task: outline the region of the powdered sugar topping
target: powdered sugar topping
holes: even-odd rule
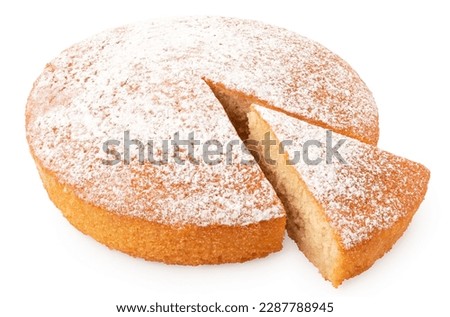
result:
[[[255,108],[271,127],[279,140],[291,140],[292,144],[284,147],[292,161],[296,154],[304,155],[305,146],[308,148],[306,160],[304,156],[295,164],[296,169],[312,194],[323,207],[326,215],[341,239],[343,246],[349,249],[370,238],[376,230],[389,228],[398,220],[421,201],[425,192],[428,180],[426,168],[419,164],[397,156],[361,142],[333,132],[327,146],[327,131],[322,128],[300,121],[278,112],[255,105]],[[344,161],[340,161],[338,155],[334,155],[327,164],[327,154],[334,147]],[[312,140],[314,144],[310,146],[306,144]],[[338,146],[339,140],[343,140],[342,145]],[[314,162],[318,158],[322,160]]]
[[[377,112],[371,94],[357,75],[340,59],[319,45],[291,32],[257,22],[225,18],[182,18],[178,19],[164,19],[110,30],[77,44],[63,52],[48,65],[33,87],[27,107],[27,133],[32,151],[46,168],[56,173],[62,182],[75,187],[78,195],[89,202],[115,212],[168,223],[205,225],[212,224],[243,225],[282,216],[283,212],[274,192],[257,167],[239,164],[210,166],[204,164],[199,166],[171,164],[156,166],[148,163],[141,165],[134,158],[129,165],[121,164],[110,166],[102,164],[105,154],[101,144],[110,139],[122,140],[124,131],[130,131],[131,138],[145,141],[170,139],[176,131],[185,136],[192,131],[200,141],[216,139],[224,143],[237,137],[221,106],[203,80],[205,78],[245,92],[304,118],[358,134],[376,141]],[[244,153],[235,154],[237,162]]]

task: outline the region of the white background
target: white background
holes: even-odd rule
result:
[[[219,1],[109,2],[59,1],[1,2],[0,9],[1,36],[0,65],[0,118],[1,122],[0,207],[0,316],[60,315],[65,316],[116,316],[115,304],[148,304],[157,302],[244,304],[256,307],[260,301],[333,301],[335,308],[331,316],[354,316],[407,315],[414,312],[441,316],[448,314],[449,274],[449,212],[443,201],[449,188],[448,149],[447,111],[449,106],[450,76],[450,36],[449,9],[435,1],[373,1],[370,5],[357,1]],[[242,264],[194,267],[171,266],[143,261],[111,250],[81,234],[68,223],[48,199],[28,151],[24,131],[24,107],[32,84],[47,62],[68,46],[107,28],[161,16],[207,14],[256,19],[296,31],[321,43],[348,61],[357,71],[373,92],[379,107],[381,136],[379,144],[381,148],[423,163],[431,170],[432,177],[426,198],[404,236],[385,257],[380,260],[367,272],[335,289],[319,275],[315,269],[286,237],[283,251],[266,258]]]

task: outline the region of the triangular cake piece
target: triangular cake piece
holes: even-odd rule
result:
[[[250,139],[257,141],[252,143],[259,155],[260,164],[282,200],[288,213],[287,230],[289,235],[308,258],[335,287],[344,281],[366,270],[389,250],[406,229],[425,195],[430,174],[428,169],[422,165],[392,154],[356,140],[326,130],[264,107],[253,105],[253,111],[248,114],[249,119]],[[272,141],[275,145],[269,145],[269,136]]]

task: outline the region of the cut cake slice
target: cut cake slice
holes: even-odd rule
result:
[[[250,138],[258,142],[251,141],[252,150],[257,152],[260,165],[281,199],[288,213],[287,230],[289,235],[312,263],[317,267],[325,279],[329,280],[337,288],[343,281],[366,270],[389,250],[406,229],[425,195],[430,174],[428,169],[422,165],[381,150],[378,148],[310,124],[276,111],[253,104],[252,111],[248,113]],[[268,146],[269,140],[274,144]]]

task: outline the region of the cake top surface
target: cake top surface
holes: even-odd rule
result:
[[[298,172],[312,194],[323,208],[326,216],[340,238],[344,248],[349,249],[370,238],[376,230],[388,228],[410,212],[414,212],[419,203],[423,200],[429,178],[429,171],[422,165],[382,150],[378,148],[333,132],[327,138],[327,130],[292,118],[281,113],[255,105],[253,107],[270,126],[280,142],[290,140],[291,144],[285,143],[284,149]],[[327,163],[327,153],[331,154],[333,147],[336,154],[330,157]]]
[[[211,224],[242,225],[281,216],[283,212],[275,194],[257,166],[241,164],[166,164],[138,163],[137,150],[133,148],[130,164],[104,165],[102,160],[116,153],[124,157],[124,132],[129,130],[130,138],[142,141],[154,140],[156,155],[165,155],[163,140],[171,140],[177,132],[183,140],[191,131],[202,144],[209,140],[218,140],[223,144],[238,138],[222,107],[203,79],[223,84],[228,88],[238,90],[305,119],[376,142],[378,136],[377,111],[371,93],[353,70],[339,58],[318,44],[289,31],[254,21],[215,17],[187,18],[157,20],[106,31],[70,47],[48,64],[33,86],[27,105],[27,135],[32,152],[44,167],[54,172],[62,182],[74,187],[79,196],[89,202],[115,212],[170,223],[207,225]],[[122,140],[119,145],[108,145],[110,155],[106,155],[103,146],[109,140]],[[240,162],[245,153],[233,153],[235,162]]]

